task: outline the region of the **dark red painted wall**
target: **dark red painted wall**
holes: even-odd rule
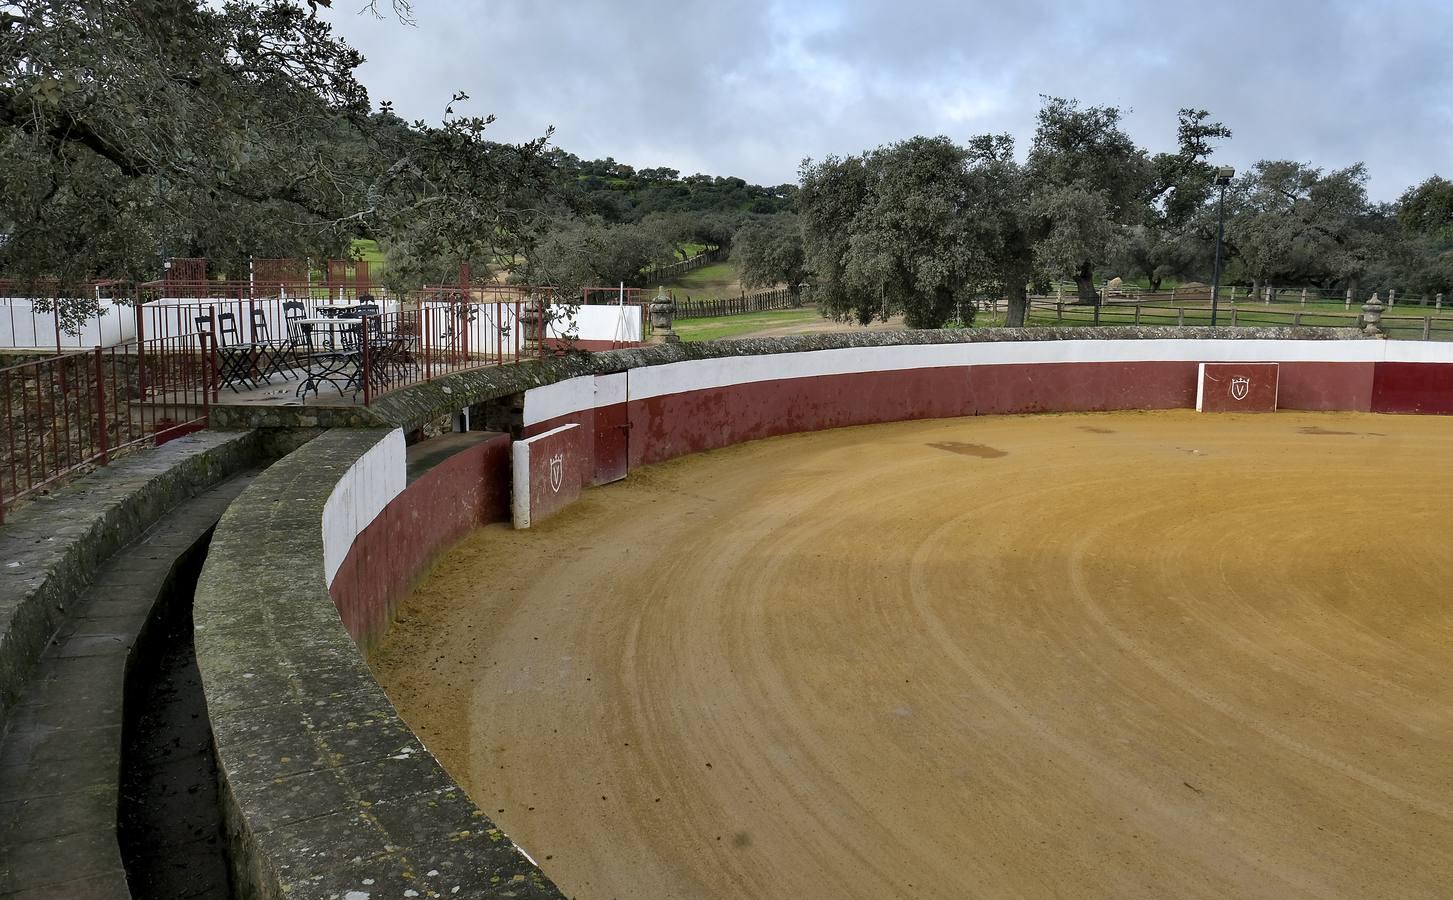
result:
[[[851,374],[753,383],[629,401],[631,466],[653,463],[689,453],[777,435],[845,426],[927,418],[1054,411],[1181,408],[1194,406],[1196,364],[1183,362],[1143,362],[1135,363],[1076,363],[953,367]]]
[[[1383,413],[1414,413],[1453,414],[1453,364],[1384,362],[1377,364],[1372,389],[1371,411]]]
[[[1175,362],[1067,363],[977,366],[970,371],[973,414],[1014,414],[1038,412],[1080,412],[1134,409],[1164,409],[1194,407],[1198,363]]]
[[[967,366],[863,373],[752,383],[640,400],[596,410],[584,410],[528,427],[527,437],[571,422],[580,425],[585,482],[598,484],[622,474],[621,452],[625,452],[628,468],[764,437],[844,426],[927,418],[1054,411],[1194,408],[1198,367],[1196,362],[1133,362]],[[350,633],[365,642],[386,627],[392,603],[404,596],[435,554],[478,524],[509,517],[509,440],[502,436],[448,460],[409,487],[357,538],[331,589]],[[1286,362],[1280,364],[1279,407],[1287,409],[1453,414],[1453,364]]]
[[[1365,412],[1370,411],[1374,374],[1379,363],[1365,362],[1280,362],[1278,407],[1284,409],[1319,411],[1352,411]]]
[[[620,403],[589,410],[579,411],[530,425],[523,429],[523,437],[530,438],[567,424],[578,424],[584,433],[592,436],[593,442],[592,457],[587,471],[586,486],[599,485],[624,478],[627,472],[630,423],[626,404]]]
[[[503,434],[448,458],[408,486],[358,535],[330,587],[330,593],[352,638],[364,646],[381,635],[386,628],[395,603],[405,597],[436,555],[479,525],[508,519],[510,492],[510,437]]]
[[[628,469],[629,416],[626,402],[598,407],[594,412],[594,459],[592,484],[598,485],[625,478]]]

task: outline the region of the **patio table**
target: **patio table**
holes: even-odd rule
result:
[[[346,347],[348,333],[359,327],[361,319],[355,318],[310,317],[293,320],[292,324],[300,327],[308,346],[304,359],[306,377],[298,387],[295,395],[305,400],[309,389],[317,396],[322,382],[330,383],[339,393],[341,398],[348,389],[356,394],[361,386],[361,350],[356,346]],[[320,331],[328,334],[326,345],[320,346],[315,335]]]
[[[347,318],[359,308],[361,304],[351,301],[320,301],[314,307],[320,315],[338,318]]]

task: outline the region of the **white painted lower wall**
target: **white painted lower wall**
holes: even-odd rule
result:
[[[406,486],[406,442],[402,429],[395,429],[354,462],[338,480],[324,507],[321,525],[322,529],[326,580],[330,587],[357,537]]]
[[[643,334],[642,307],[633,305],[582,305],[572,310],[564,306],[553,307],[554,318],[548,325],[547,336],[551,338],[571,337],[584,341],[640,342]]]

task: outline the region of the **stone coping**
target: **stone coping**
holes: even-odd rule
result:
[[[367,427],[399,427],[410,430],[471,405],[503,397],[574,376],[608,374],[646,366],[731,356],[765,355],[863,347],[958,343],[1058,341],[1063,340],[1155,340],[1178,339],[1256,340],[1334,340],[1367,339],[1353,329],[1296,327],[1230,328],[1163,326],[1107,326],[1095,327],[982,328],[810,334],[669,344],[591,353],[580,353],[453,373],[391,391],[364,407],[220,405],[212,409],[213,428]]]
[[[337,429],[322,435],[264,471],[229,509],[217,527],[194,597],[195,646],[216,747],[221,793],[236,885],[245,896],[310,898],[419,896],[562,897],[554,886],[467,797],[398,716],[345,629],[329,593],[324,568],[322,520],[324,506],[340,478],[391,430]]]
[[[172,508],[234,474],[257,465],[271,449],[262,434],[201,432],[125,457],[81,477],[46,496],[35,497],[14,510],[0,529],[0,721],[14,702],[52,636],[109,558],[139,537]]]

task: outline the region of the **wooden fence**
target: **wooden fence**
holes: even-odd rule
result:
[[[1346,310],[1359,309],[1367,294],[1354,297],[1351,290],[1326,289],[1311,287],[1279,287],[1268,285],[1253,289],[1236,285],[1226,285],[1220,289],[1220,301],[1237,303],[1246,306],[1255,303],[1263,305],[1339,306]],[[1108,302],[1184,303],[1211,302],[1212,288],[1202,285],[1158,291],[1151,291],[1132,286],[1114,288],[1099,284],[1095,291]],[[1416,294],[1394,289],[1379,294],[1389,308],[1414,306],[1437,309],[1444,309],[1445,295],[1441,293]],[[1074,285],[1058,284],[1051,294],[1038,295],[1037,299],[1074,303],[1077,299]]]
[[[1206,326],[1211,324],[1210,304],[1199,302],[1173,305],[1163,302],[1110,299],[1098,306],[1046,297],[1030,299],[1026,325],[1033,326],[1075,325],[1145,325]],[[1224,326],[1276,326],[1358,328],[1363,324],[1360,306],[1348,311],[1338,308],[1341,304],[1308,304],[1307,308],[1286,309],[1243,300],[1233,303],[1223,300],[1217,312],[1217,324]],[[1427,340],[1453,340],[1453,313],[1422,312],[1417,313],[1388,311],[1381,316],[1381,327],[1390,337]],[[1405,301],[1397,310],[1410,308]]]
[[[675,279],[687,273],[721,260],[721,252],[718,248],[704,251],[691,258],[650,269],[646,276],[652,283],[670,281]]]
[[[810,287],[802,286],[796,294],[785,287],[751,293],[743,293],[737,297],[677,301],[675,315],[679,319],[701,318],[727,316],[756,312],[787,309],[801,306],[810,299]]]

